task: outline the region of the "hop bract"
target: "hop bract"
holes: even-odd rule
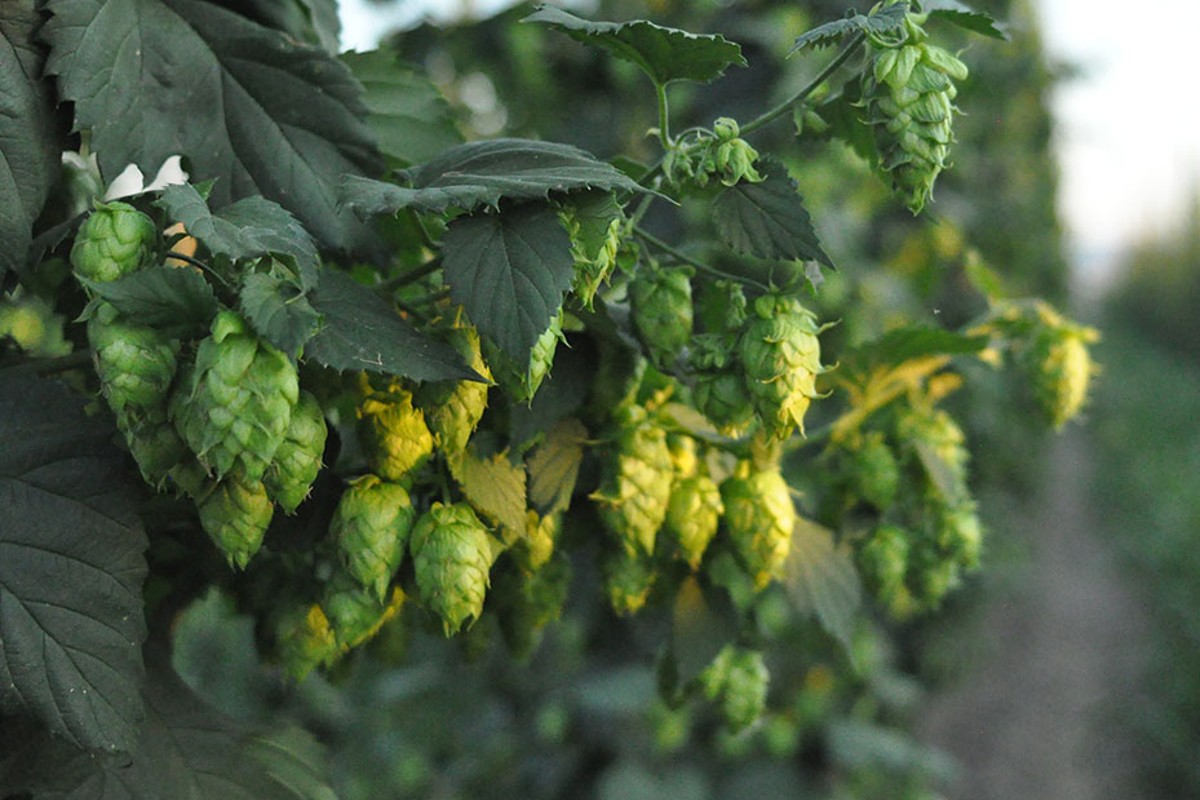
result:
[[[299,401],[292,412],[288,429],[284,439],[277,450],[273,461],[264,478],[264,482],[273,500],[288,514],[292,514],[307,496],[320,470],[327,434],[326,421],[318,400],[310,392],[301,391]]]
[[[352,482],[340,499],[330,523],[330,533],[336,544],[339,555],[349,574],[362,586],[371,590],[381,602],[386,595],[387,587],[402,561],[406,544],[416,515],[408,492],[399,484],[384,481],[375,475],[368,474]]]
[[[753,470],[748,463],[742,463],[736,473],[723,481],[720,487],[721,498],[725,509],[723,520],[738,559],[752,578],[757,589],[763,589],[778,574],[787,558],[796,521],[796,514],[787,483],[777,470]]]
[[[816,324],[814,315],[793,298],[777,293],[761,295],[754,303],[754,313],[749,319],[739,341],[739,352],[743,366],[746,386],[757,415],[766,432],[779,438],[785,438],[798,428],[803,434],[805,414],[812,400],[820,396],[816,389],[816,376],[825,371],[820,362],[820,346],[818,334],[824,329]]]
[[[97,205],[87,218],[77,233],[70,255],[72,265],[79,276],[96,282],[111,282],[144,266],[152,252],[157,236],[156,228],[150,218],[127,203],[113,202]]]
[[[164,411],[169,390],[176,373],[179,342],[163,335],[155,329],[130,323],[122,318],[111,304],[99,302],[87,324],[88,337],[101,387],[107,402],[117,416],[144,415],[153,411]]]
[[[647,267],[640,270],[629,288],[633,325],[653,364],[663,368],[670,367],[691,338],[693,322],[692,294],[690,280],[694,270],[687,267]]]
[[[427,425],[423,411],[413,405],[413,393],[394,382],[381,391],[371,391],[360,403],[357,410],[359,438],[365,450],[368,464],[375,473],[388,481],[411,485],[415,472],[431,458],[434,447],[433,436]]]
[[[422,601],[440,617],[446,636],[453,635],[466,623],[475,621],[480,616],[489,583],[489,572],[493,559],[488,531],[468,504],[462,503],[447,505],[435,503],[418,521],[412,532],[410,548],[413,554],[416,579]]]
[[[274,507],[261,481],[250,478],[239,471],[227,474],[215,487],[210,494],[198,503],[199,520],[203,528],[226,556],[231,566],[244,569],[253,555],[260,549],[264,536],[273,516]]]
[[[171,413],[179,433],[201,462],[220,479],[237,465],[247,479],[260,481],[288,433],[292,410],[299,398],[298,376],[295,365],[280,351],[254,334],[242,318],[233,312],[223,310],[213,321],[210,336],[200,343],[193,369],[183,379],[171,398]]]
[[[615,440],[603,465],[604,477],[601,488],[591,497],[598,502],[601,520],[629,555],[639,552],[648,555],[654,552],[656,536],[665,519],[670,497],[673,471],[671,454],[665,431],[639,406],[629,406],[619,411]]]

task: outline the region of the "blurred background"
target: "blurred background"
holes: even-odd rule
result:
[[[947,325],[964,324],[973,312],[962,266],[975,252],[1000,275],[1010,293],[1044,296],[1104,333],[1094,353],[1103,367],[1086,419],[1057,435],[1030,435],[1017,422],[1026,411],[992,399],[955,409],[970,429],[975,487],[989,531],[984,569],[932,619],[862,624],[848,656],[815,626],[779,632],[791,646],[771,655],[773,713],[749,734],[734,737],[709,721],[658,703],[653,671],[654,623],[616,625],[598,607],[577,602],[524,664],[489,642],[484,624],[465,644],[385,632],[375,650],[385,658],[352,661],[338,674],[286,693],[253,663],[253,627],[217,594],[196,605],[178,624],[176,661],[193,686],[230,713],[253,718],[288,710],[329,742],[344,798],[810,798],[1092,799],[1200,797],[1200,426],[1200,327],[1200,194],[1196,187],[1199,106],[1189,100],[1188,37],[1200,21],[1196,4],[1160,0],[1136,10],[1081,0],[981,0],[973,5],[1005,21],[1011,42],[961,41],[973,75],[961,88],[954,167],[940,179],[930,222],[915,225],[849,151],[835,150],[828,167],[797,173],[811,208],[848,210],[818,220],[823,242],[842,262],[881,266],[879,279],[846,296],[832,279],[821,296],[822,317],[844,317],[852,307],[935,307]],[[511,24],[530,8],[496,0],[342,0],[343,47],[366,51],[383,41],[430,72],[473,137],[534,131],[604,154],[637,147],[647,125],[636,73],[540,28]],[[813,65],[781,59],[795,35],[854,6],[841,0],[604,1],[566,4],[597,19],[645,18],[695,31],[719,31],[742,44],[752,65],[693,96],[682,86],[672,97],[674,110],[702,121],[760,106],[804,81]],[[402,667],[382,667],[391,652]]]

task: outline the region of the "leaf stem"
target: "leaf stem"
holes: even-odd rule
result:
[[[11,376],[24,374],[47,375],[63,373],[92,364],[92,356],[90,350],[85,348],[64,356],[31,360],[0,370],[3,374]]]
[[[674,145],[670,135],[669,122],[669,111],[668,100],[666,90],[666,84],[656,83],[655,85],[658,103],[659,129],[659,137],[662,144],[663,148],[669,150]]]
[[[400,275],[382,282],[372,287],[377,292],[386,296],[391,294],[395,289],[421,279],[437,271],[442,266],[442,258],[438,256]]]
[[[787,112],[796,104],[804,100],[818,88],[839,68],[845,63],[866,37],[861,31],[853,35],[839,54],[811,81],[796,93],[779,104],[744,125],[740,126],[740,133],[744,136],[770,123]]]
[[[699,261],[649,233],[642,228],[638,227],[634,229],[636,235],[650,245],[695,268],[700,271],[715,277],[753,285],[765,291],[769,291],[770,287],[751,278],[727,273],[709,264]]]
[[[214,278],[225,288],[231,291],[234,289],[228,281],[208,264],[187,254],[172,250],[165,253],[165,258],[170,259],[176,259],[196,268],[210,275]]]

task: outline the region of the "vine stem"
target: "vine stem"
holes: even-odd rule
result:
[[[92,355],[88,349],[82,349],[64,356],[54,358],[30,360],[4,369],[4,373],[11,376],[25,374],[48,375],[66,372],[92,364]]]
[[[828,79],[836,70],[842,66],[865,39],[865,34],[860,31],[854,34],[840,53],[811,81],[796,93],[779,104],[744,125],[740,126],[740,134],[746,135],[770,123],[787,112],[796,104],[804,100]]]
[[[693,258],[639,227],[634,230],[636,235],[652,246],[670,255],[678,260],[712,276],[742,283],[752,284],[766,291],[770,291],[769,287],[751,278],[727,273],[711,265]]]
[[[664,149],[669,150],[673,145],[670,134],[669,123],[669,111],[668,100],[666,90],[666,84],[655,83],[658,105],[659,127],[659,137]]]

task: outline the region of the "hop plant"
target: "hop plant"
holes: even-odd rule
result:
[[[818,335],[824,328],[817,325],[814,315],[793,298],[773,292],[761,296],[754,302],[754,313],[747,322],[739,341],[739,352],[743,366],[746,386],[758,418],[767,432],[779,438],[786,438],[795,428],[804,431],[803,419],[812,399],[819,396],[815,386],[816,376],[825,371],[820,362],[820,346]]]
[[[723,435],[740,436],[746,432],[755,419],[755,407],[741,369],[740,361],[731,351],[734,339],[720,334],[700,334],[694,338],[690,361],[696,374],[693,396],[695,406]]]
[[[895,614],[902,617],[911,602],[905,585],[905,581],[909,566],[909,546],[910,532],[897,525],[886,524],[876,527],[857,550],[857,563],[866,584],[878,600]]]
[[[628,405],[619,409],[614,416],[618,426],[613,444],[603,465],[604,479],[600,488],[592,497],[597,502],[601,520],[628,555],[642,553],[648,555],[654,552],[656,536],[666,517],[670,497],[673,472],[671,454],[665,431],[642,406]]]
[[[769,673],[761,651],[743,648],[733,644],[726,644],[698,677],[698,685],[704,696],[713,701],[720,699],[722,717],[730,730],[736,732],[743,730],[758,720],[765,708],[769,681]]]
[[[243,569],[260,548],[274,512],[274,507],[262,482],[238,471],[227,473],[197,505],[201,526],[225,555],[230,565]]]
[[[204,489],[207,477],[206,473],[182,439],[167,415],[165,408],[159,408],[137,417],[119,416],[117,421],[133,457],[146,483],[158,490],[170,487],[190,496],[199,497]]]
[[[935,480],[940,480],[940,490],[952,500],[967,494],[967,466],[970,454],[965,445],[965,437],[961,428],[948,412],[923,403],[919,403],[904,409],[896,426],[900,440],[919,454],[923,452],[940,465],[930,476]]]
[[[520,364],[488,339],[483,340],[484,355],[495,379],[504,390],[518,402],[525,403],[531,402],[542,382],[549,375],[559,341],[566,341],[562,331],[562,309],[551,319],[548,327],[539,337],[532,348],[527,365]]]
[[[591,311],[595,296],[601,286],[608,281],[617,264],[617,258],[621,245],[621,235],[625,219],[620,206],[610,193],[595,192],[585,194],[573,204],[562,204],[558,209],[559,219],[571,238],[574,267],[572,290],[584,307]]]
[[[144,266],[151,255],[157,238],[157,229],[150,218],[127,203],[114,201],[97,205],[84,222],[76,235],[70,255],[70,260],[77,276],[96,282],[111,282]]]
[[[567,599],[571,575],[570,560],[560,555],[548,560],[542,568],[532,573],[511,570],[503,572],[498,576],[493,592],[499,612],[501,631],[510,650],[519,657],[527,656],[534,648],[543,629],[560,616]]]
[[[338,572],[327,585],[321,601],[321,608],[328,619],[339,652],[344,653],[365,643],[375,636],[384,625],[398,614],[406,599],[404,592],[398,587],[393,588],[390,594],[381,599],[373,589],[364,589],[350,574]]]
[[[155,329],[130,323],[121,317],[111,304],[101,301],[96,304],[87,325],[87,333],[102,391],[110,407],[118,417],[143,416],[153,411],[163,413],[171,385],[176,373],[179,342],[163,335]]]
[[[349,575],[383,602],[389,583],[402,562],[405,544],[409,537],[416,513],[407,490],[399,484],[383,481],[377,475],[367,474],[353,481],[342,495],[334,511],[329,530],[335,542],[339,556]]]
[[[525,536],[513,545],[509,552],[524,573],[532,573],[541,569],[553,556],[561,525],[561,516],[556,513],[543,516],[532,510],[527,510]]]
[[[1030,381],[1031,392],[1037,407],[1049,424],[1057,430],[1077,416],[1086,403],[1090,382],[1097,370],[1091,359],[1087,345],[1098,339],[1098,334],[1092,329],[1077,325],[1065,320],[1044,317],[1024,355],[1023,362]]]
[[[434,441],[423,412],[413,404],[413,394],[397,382],[391,382],[381,391],[375,391],[364,375],[363,382],[364,397],[357,408],[359,438],[365,451],[369,468],[385,480],[411,486],[415,472],[432,457]]]
[[[671,490],[665,522],[665,529],[670,535],[679,556],[694,570],[698,568],[709,543],[716,534],[724,508],[719,487],[707,473],[700,473],[677,480]]]
[[[879,167],[890,176],[894,191],[901,195],[912,213],[919,213],[931,195],[934,183],[946,163],[950,145],[953,141],[952,122],[956,92],[955,81],[966,80],[968,68],[956,57],[944,49],[928,42],[921,26],[924,16],[909,13],[905,22],[907,36],[901,40],[868,36],[873,58],[872,68],[863,75],[862,95],[868,121],[874,129],[879,156]]]
[[[850,466],[851,489],[861,499],[881,510],[888,508],[896,496],[900,479],[900,470],[895,454],[880,431],[872,431],[863,436],[853,445]]]
[[[279,656],[286,674],[295,681],[301,680],[319,665],[332,663],[338,653],[337,640],[329,620],[320,604],[313,603],[294,607],[280,616],[275,628],[275,634]]]
[[[722,116],[714,122],[713,131],[716,138],[710,145],[704,171],[715,175],[724,186],[733,186],[742,181],[751,182],[760,182],[765,179],[756,169],[755,164],[759,156],[756,150],[740,136],[740,129],[736,120]]]
[[[35,358],[51,358],[63,356],[71,352],[72,344],[64,338],[63,326],[65,321],[62,315],[57,314],[49,303],[34,295],[16,295],[12,297],[0,297],[0,339],[9,338],[24,352]]]
[[[307,496],[322,466],[321,460],[327,436],[327,428],[324,413],[316,397],[305,391],[301,391],[298,402],[292,411],[285,438],[276,451],[274,460],[264,477],[264,483],[272,499],[288,514],[292,514]]]
[[[624,616],[632,615],[645,606],[657,576],[656,566],[648,555],[623,549],[616,549],[604,555],[601,565],[603,588],[610,606],[617,615]]]
[[[725,510],[723,520],[735,553],[744,569],[753,579],[755,587],[761,591],[778,574],[787,558],[797,517],[788,486],[781,474],[775,470],[756,470],[747,462],[742,462],[734,474],[724,480],[720,486],[720,494]]]
[[[414,392],[414,401],[424,414],[424,419],[437,447],[449,455],[462,454],[466,449],[468,440],[478,425],[486,409],[489,386],[484,382],[465,380],[461,381],[441,381],[425,383]],[[487,381],[491,381],[492,375],[481,354],[480,338],[476,329],[460,321],[446,334],[449,342],[472,369]]]
[[[181,436],[205,467],[221,478],[237,466],[246,479],[260,481],[288,433],[292,410],[299,398],[298,376],[295,365],[281,351],[258,337],[240,316],[230,311],[222,311],[214,318],[210,334],[199,346],[193,368],[183,376],[170,401],[171,415]]]
[[[489,532],[468,504],[462,503],[447,505],[436,502],[419,520],[413,529],[410,546],[414,560],[416,580],[421,599],[441,619],[446,637],[453,635],[468,621],[472,623],[480,616],[489,583],[489,573],[493,558]]]
[[[691,339],[693,323],[692,293],[690,279],[694,272],[690,267],[667,267],[647,266],[639,270],[629,289],[633,325],[653,364],[668,370]]]

